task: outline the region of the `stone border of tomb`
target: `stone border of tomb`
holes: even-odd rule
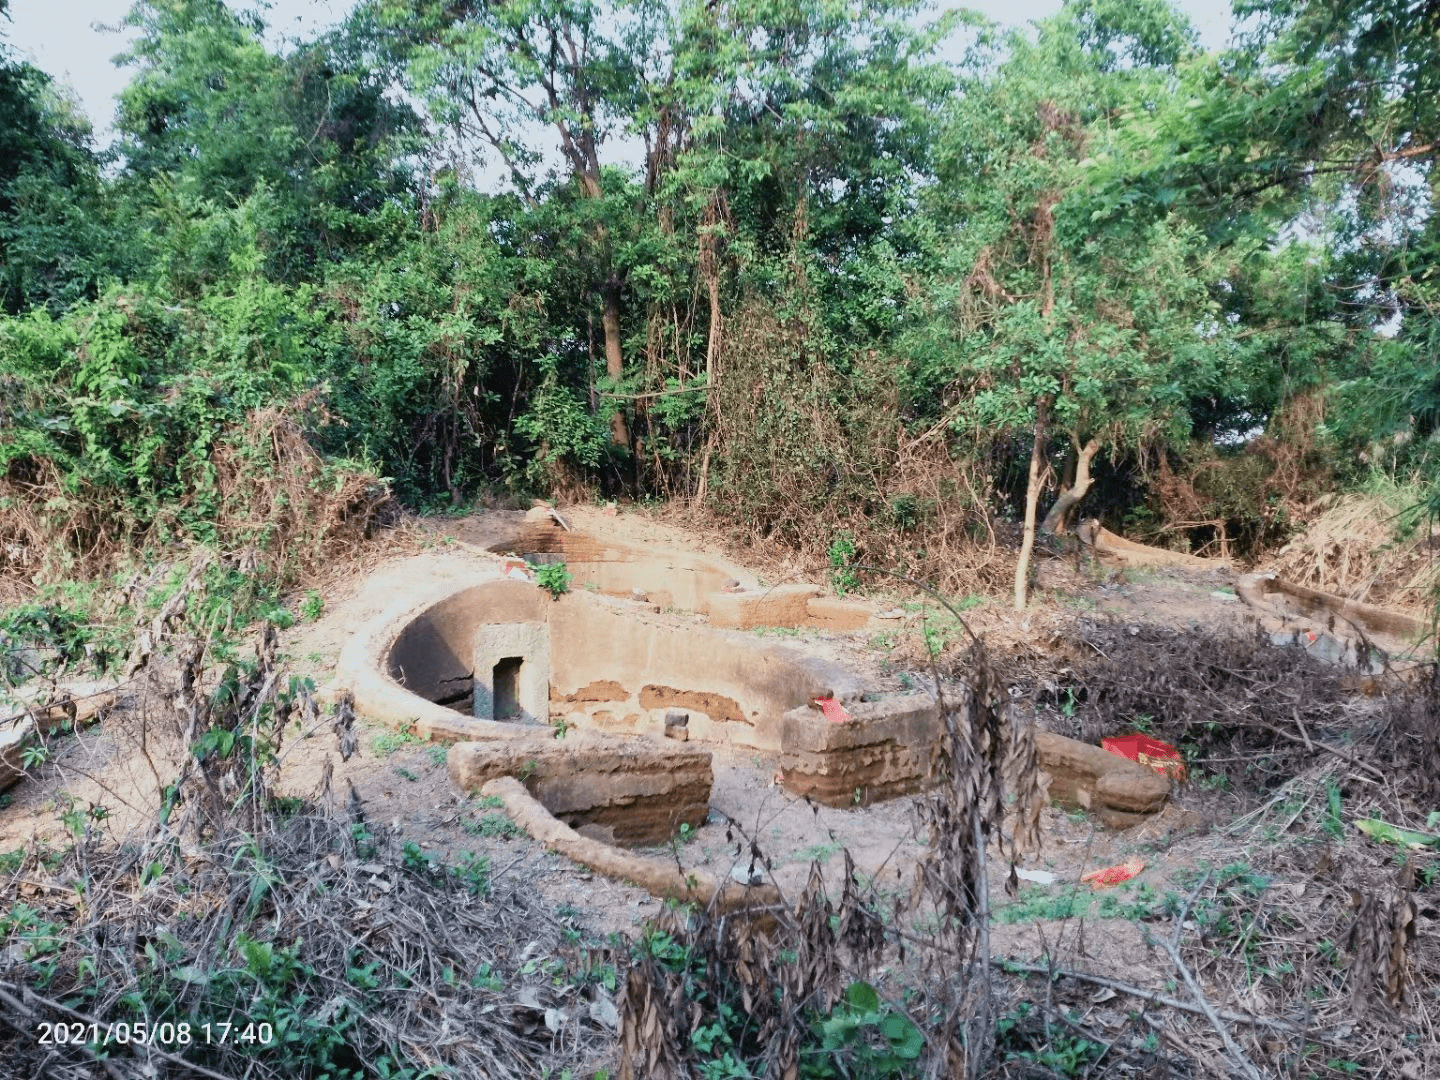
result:
[[[645,564],[645,551],[538,523],[527,523],[528,537],[508,546],[530,556],[560,553],[583,587],[555,599],[528,581],[508,579],[502,559],[478,558],[472,581],[439,585],[392,607],[360,630],[342,652],[332,690],[350,693],[360,715],[432,740],[453,741],[447,762],[452,780],[462,791],[499,793],[516,819],[538,840],[599,871],[636,881],[662,896],[732,902],[726,885],[620,849],[660,844],[706,820],[713,775],[710,747],[730,747],[775,755],[787,791],[835,807],[857,807],[929,787],[943,724],[928,693],[870,694],[862,679],[838,665],[734,627],[812,625],[824,618],[862,627],[872,612],[866,604],[826,599],[814,585],[764,589],[698,557],[668,555],[670,577]],[[1132,826],[1165,806],[1169,779],[1101,748],[1039,732],[1038,745],[1053,800],[1087,809],[1106,825]],[[833,723],[812,702],[837,698],[849,717]],[[703,609],[704,625],[675,613],[684,606]]]

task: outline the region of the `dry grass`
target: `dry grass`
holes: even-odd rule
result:
[[[12,1075],[127,1080],[195,1077],[268,1080],[327,1075],[441,1075],[530,1078],[547,1066],[576,1067],[606,1051],[618,1020],[606,990],[594,980],[595,958],[562,941],[563,926],[534,903],[532,890],[512,877],[503,894],[491,895],[488,863],[474,859],[447,867],[368,820],[354,790],[336,807],[328,768],[312,800],[278,799],[273,792],[283,741],[292,726],[311,736],[332,727],[342,759],[354,751],[353,711],[321,716],[305,684],[291,681],[277,659],[275,630],[267,626],[249,663],[210,666],[204,641],[188,634],[186,600],[199,585],[198,570],[137,637],[135,704],[123,723],[113,716],[107,733],[152,781],[127,792],[132,829],[118,833],[114,819],[73,806],[65,821],[74,841],[62,851],[39,842],[6,859],[0,875],[0,932],[9,946],[0,956],[0,1050]],[[42,1041],[42,1025],[62,1024],[79,1038]],[[158,1034],[148,1040],[129,1037],[139,1023]]]
[[[1341,497],[1312,521],[1306,530],[1278,553],[1269,566],[1281,577],[1296,584],[1415,615],[1427,616],[1433,607],[1440,584],[1440,532],[1431,521],[1411,522],[1411,529],[1401,527],[1412,517],[1383,496],[1358,494]]]
[[[301,1063],[355,1070],[387,1058],[395,1069],[451,1068],[458,1077],[535,1077],[542,1065],[576,1066],[610,1040],[589,1008],[605,991],[555,975],[578,973],[583,959],[562,947],[560,925],[537,907],[520,882],[493,896],[473,895],[454,876],[435,872],[338,815],[302,815],[275,822],[257,835],[236,833],[183,857],[161,835],[119,849],[80,845],[58,862],[35,852],[0,883],[11,949],[0,969],[0,1047],[12,1076],[87,1077],[96,1076],[95,1053],[84,1045],[42,1046],[36,1036],[39,1023],[190,1022],[195,1041],[111,1047],[110,1077],[193,1077],[202,1065],[213,1076],[295,1079]],[[267,1022],[287,1048],[239,1039],[247,1024]],[[234,1039],[218,1046],[220,1025],[233,1025]],[[211,1023],[211,1045],[199,1034]]]
[[[33,593],[34,582],[98,578],[134,563],[138,555],[170,549],[193,535],[186,521],[204,521],[217,545],[247,568],[265,566],[278,581],[312,577],[358,552],[384,527],[399,521],[399,511],[387,487],[369,471],[327,464],[309,444],[304,425],[324,421],[311,416],[317,406],[310,396],[283,407],[258,410],[218,442],[209,455],[209,477],[194,478],[182,504],[161,506],[111,490],[76,487],[50,461],[19,458],[0,479],[0,597],[18,598]]]

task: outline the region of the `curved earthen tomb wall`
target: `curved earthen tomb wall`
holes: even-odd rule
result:
[[[854,807],[927,787],[943,730],[936,706],[927,693],[868,695],[861,680],[836,664],[721,626],[812,625],[869,615],[865,605],[822,598],[814,585],[761,589],[735,568],[668,553],[646,566],[643,552],[537,524],[510,547],[534,557],[548,551],[563,557],[581,588],[556,600],[530,582],[501,577],[499,564],[478,564],[473,584],[444,587],[402,603],[359,634],[341,656],[339,685],[349,687],[362,714],[438,739],[461,740],[450,752],[450,775],[466,791],[503,776],[517,777],[548,811],[593,839],[636,845],[658,843],[705,818],[712,776],[708,744],[741,747],[777,754],[786,788],[830,805]],[[1039,739],[1042,764],[1054,775],[1053,793],[1115,825],[1129,824],[1164,804],[1169,784],[1137,764],[1044,732]],[[660,609],[692,604],[708,611],[708,625],[688,625]],[[850,718],[832,723],[810,704],[822,696],[840,699]],[[666,728],[671,714],[685,714],[684,728]],[[560,740],[550,721],[569,721]]]
[[[737,632],[678,626],[674,620],[656,616],[648,605],[576,591],[555,599],[529,583],[500,579],[467,587],[418,612],[397,633],[385,657],[386,673],[398,684],[430,702],[466,703],[468,685],[471,714],[482,724],[505,718],[494,711],[497,700],[511,705],[511,726],[544,724],[562,716],[588,727],[630,734],[663,734],[666,712],[686,711],[692,739],[781,752],[784,714],[817,698],[859,699],[862,682],[838,665]],[[544,696],[526,689],[531,673],[544,673]],[[503,680],[506,693],[498,696],[493,687]]]

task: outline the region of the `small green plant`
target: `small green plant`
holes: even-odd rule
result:
[[[498,977],[493,971],[491,964],[487,963],[482,963],[471,978],[470,982],[473,987],[484,989],[494,992],[499,992],[505,988],[504,980]]]
[[[272,810],[284,817],[293,817],[299,815],[305,808],[305,800],[298,796],[291,796],[273,795],[270,801]]]
[[[798,637],[801,631],[798,627],[764,626],[756,626],[751,631],[758,637]]]
[[[395,773],[405,779],[412,782],[418,781],[419,776],[410,770],[400,766],[394,766]]]
[[[559,716],[552,723],[553,732],[555,740],[563,740],[566,736],[573,725],[565,716]]]
[[[1026,1061],[1042,1067],[1050,1076],[1077,1077],[1086,1075],[1106,1049],[1097,1042],[1069,1034],[1062,1028],[1042,1021],[1031,1002],[1022,1002],[1013,1010],[996,1021],[997,1047],[1008,1061]]]
[[[316,589],[309,589],[300,605],[300,614],[303,621],[312,622],[318,619],[324,610],[325,604],[323,596]]]
[[[423,741],[420,736],[407,732],[397,732],[385,731],[375,735],[372,741],[372,751],[379,757],[387,757],[406,746],[417,744]]]
[[[452,869],[453,874],[472,896],[488,896],[490,892],[490,862],[487,857],[466,851]]]
[[[553,563],[538,567],[535,572],[535,579],[538,586],[551,594],[552,598],[558,599],[562,595],[568,592],[573,576],[564,563]]]
[[[1339,840],[1343,839],[1345,834],[1345,825],[1342,815],[1342,794],[1338,783],[1333,777],[1326,780],[1325,786],[1326,798],[1326,810],[1324,822],[1324,830],[1332,839]]]
[[[354,822],[350,828],[350,837],[357,856],[362,859],[369,859],[375,857],[379,850],[379,846],[375,836],[363,822]]]
[[[832,569],[831,582],[837,594],[842,595],[859,587],[860,581],[852,566],[857,549],[853,535],[847,531],[841,531],[834,536],[828,548],[828,555]]]
[[[42,743],[32,742],[23,747],[21,753],[21,759],[22,767],[27,770],[33,769],[46,762],[49,758],[49,751]]]
[[[808,863],[815,862],[824,865],[843,849],[843,845],[833,842],[814,844],[803,850],[796,855],[795,860]]]
[[[416,841],[407,841],[404,845],[402,851],[402,866],[407,870],[426,875],[437,875],[440,871],[440,865],[420,848]]]
[[[503,813],[488,813],[478,818],[463,819],[460,826],[469,834],[492,838],[507,838],[523,835],[523,830]]]
[[[446,764],[448,758],[449,748],[448,744],[436,743],[428,747],[426,752],[432,764],[436,766],[442,766]]]
[[[831,1059],[810,1075],[819,1076],[903,1076],[919,1059],[925,1044],[924,1035],[907,1016],[885,1006],[874,987],[864,981],[855,981],[848,986],[842,999],[829,1014],[814,1023],[813,1029],[820,1041],[820,1049]]]
[[[937,658],[943,653],[949,642],[937,623],[927,617],[922,626],[922,635],[927,653],[932,659]]]
[[[1011,924],[1039,920],[1053,920],[1066,919],[1088,914],[1093,899],[1088,895],[1081,894],[1074,887],[1057,894],[1052,894],[1037,890],[1027,890],[1020,899],[997,909],[994,914],[995,921],[1004,924]]]

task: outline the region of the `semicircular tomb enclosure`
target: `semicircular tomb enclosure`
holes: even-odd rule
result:
[[[928,783],[943,731],[937,709],[927,693],[873,694],[855,673],[797,648],[741,632],[755,626],[863,627],[871,615],[867,605],[821,596],[818,586],[794,585],[763,589],[741,568],[673,551],[654,553],[531,522],[507,547],[532,563],[563,560],[573,575],[572,591],[557,600],[528,580],[508,578],[502,562],[478,564],[474,582],[408,601],[359,634],[341,657],[340,685],[350,688],[362,713],[440,739],[465,740],[450,753],[451,775],[466,790],[502,775],[516,776],[555,817],[599,839],[633,845],[658,843],[705,818],[710,786],[710,747],[727,746],[775,755],[786,789],[834,806],[856,806],[918,790]],[[1128,799],[1096,776],[1052,786],[1120,824],[1159,807],[1169,787],[1142,783]],[[839,721],[827,718],[813,703],[836,698],[844,708]],[[1149,771],[1108,754],[1085,767],[1130,766],[1142,775]],[[1057,756],[1041,742],[1042,758]]]

